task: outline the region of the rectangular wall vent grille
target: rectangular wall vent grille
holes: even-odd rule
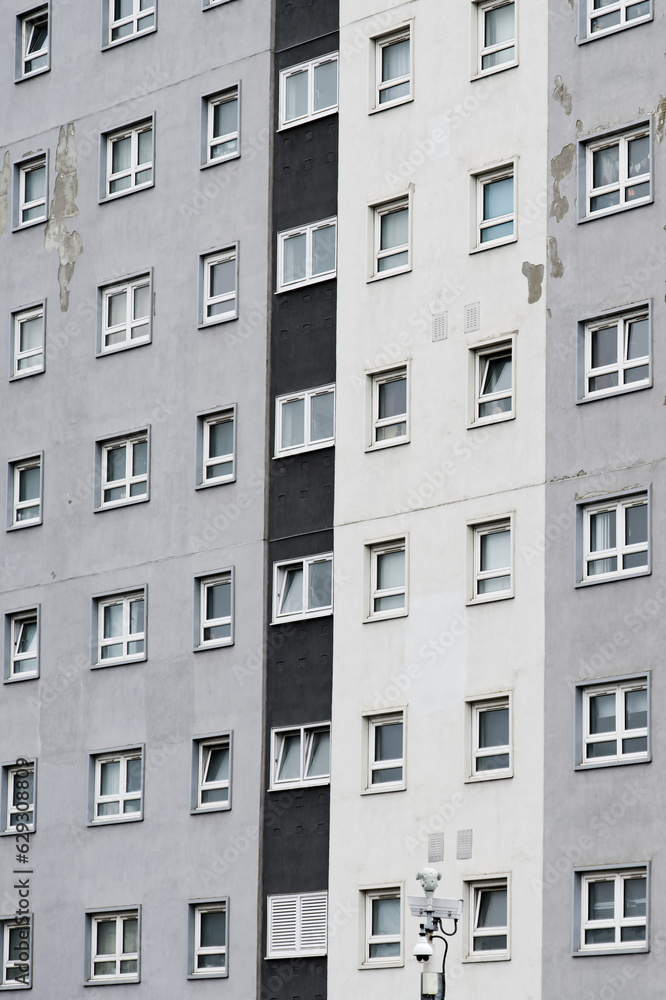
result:
[[[464,309],[464,333],[471,333],[479,330],[480,324],[480,303],[478,302],[466,305]]]
[[[460,860],[470,859],[472,856],[472,829],[460,830],[457,834],[457,859]]]
[[[443,861],[444,843],[444,837],[443,833],[433,833],[429,835],[428,842],[428,860],[430,863]]]
[[[448,331],[447,313],[445,311],[444,313],[433,315],[432,330],[432,341],[436,342],[447,339]]]

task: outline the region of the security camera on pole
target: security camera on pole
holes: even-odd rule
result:
[[[421,977],[421,1000],[443,1000],[446,992],[445,966],[448,949],[448,938],[456,934],[458,922],[462,915],[463,901],[435,897],[434,893],[442,874],[433,868],[425,868],[416,874],[416,878],[422,885],[425,895],[425,901],[420,897],[406,897],[412,915],[426,918],[421,924],[419,934],[424,940],[419,942],[413,950],[413,955],[418,961],[424,963],[434,956],[432,940],[436,938],[444,941],[445,947],[441,973],[424,971]],[[453,931],[447,932],[442,927],[442,920],[452,920],[454,924]],[[437,929],[442,933],[436,934]]]

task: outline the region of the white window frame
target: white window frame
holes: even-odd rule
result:
[[[100,596],[94,599],[96,623],[96,658],[93,666],[101,667],[112,666],[122,663],[144,661],[147,657],[147,592],[145,587],[134,591],[126,591]],[[107,638],[104,637],[104,608],[122,604],[123,614],[123,630],[121,635]],[[138,601],[143,601],[144,628],[142,632],[131,633],[131,604]],[[121,654],[113,657],[102,658],[103,647],[122,644],[123,650]],[[129,643],[143,641],[143,651],[138,653],[128,653]]]
[[[336,277],[337,269],[337,217],[331,217],[326,219],[278,233],[278,292],[288,291],[312,284],[330,280]],[[303,234],[306,238],[306,274],[303,279],[287,282],[284,277],[284,256],[286,243],[289,239]],[[328,228],[333,228],[335,232],[335,260],[334,267],[328,271],[314,274],[313,269],[314,241],[313,237],[315,232]]]
[[[51,6],[50,1],[39,4],[17,16],[16,47],[16,73],[15,82],[20,82],[46,72],[50,71],[51,11]],[[34,52],[28,54],[28,47],[30,43],[35,23],[44,19],[45,16],[47,23],[47,35],[45,45]],[[26,69],[26,63],[46,55],[45,65],[34,69]]]
[[[405,617],[408,613],[408,591],[409,573],[407,536],[403,536],[384,541],[369,543],[365,546],[369,559],[369,575],[370,579],[369,594],[369,600],[365,620],[370,621],[383,620],[398,617]],[[403,586],[378,590],[378,561],[380,556],[400,551],[404,552],[405,560],[405,573]],[[375,599],[403,595],[404,603],[402,607],[380,611],[375,611]]]
[[[325,956],[327,951],[328,892],[270,895],[267,898],[267,959],[273,959],[312,956]],[[274,936],[282,930],[284,943],[280,946]],[[312,926],[308,929],[307,922],[308,915],[312,916]]]
[[[28,609],[7,613],[6,619],[8,634],[7,662],[6,681],[16,681],[32,679],[39,676],[40,654],[40,606],[34,606]],[[34,653],[26,654],[17,653],[16,649],[21,636],[22,627],[31,620],[36,622],[36,647]],[[35,659],[35,665],[33,670],[17,673],[16,664],[30,659]]]
[[[406,786],[407,726],[407,711],[403,708],[394,708],[380,712],[365,713],[363,717],[364,739],[365,750],[364,755],[364,773],[362,789],[362,794],[376,794],[404,790]],[[377,760],[375,756],[375,733],[379,727],[396,723],[402,723],[402,756],[398,758]],[[373,782],[373,775],[377,772],[398,767],[402,768],[402,777],[398,780],[387,782]]]
[[[149,429],[145,428],[132,434],[106,439],[98,442],[100,474],[100,487],[99,502],[95,510],[106,510],[148,501],[150,497],[150,436]],[[108,453],[120,447],[126,447],[126,473],[123,479],[113,480],[108,480]],[[145,442],[147,451],[146,464],[146,473],[134,474],[134,459],[133,446]],[[106,490],[124,488],[127,496],[117,499],[105,500],[104,494]],[[132,487],[145,483],[145,492],[131,496]]]
[[[194,757],[193,764],[194,768],[193,799],[191,813],[196,814],[217,811],[228,811],[231,807],[233,744],[231,731],[223,734],[207,737],[202,737],[194,739]],[[218,781],[205,781],[205,770],[210,758],[206,759],[207,751],[214,749],[228,750],[229,760],[229,778]],[[226,788],[227,792],[227,799],[208,803],[203,803],[203,792]]]
[[[333,552],[328,552],[300,558],[283,560],[274,563],[273,594],[273,624],[331,615],[333,611]],[[310,609],[306,606],[309,586],[309,569],[312,564],[331,563],[331,605]],[[302,610],[297,613],[288,613],[280,614],[280,607],[283,594],[282,592],[288,569],[301,567],[302,573]]]
[[[104,12],[104,20],[106,29],[102,47],[105,48],[114,47],[151,33],[157,31],[157,0],[153,0],[153,4],[140,11],[140,0],[133,0],[133,10],[131,15],[114,20],[114,0],[104,0],[105,7]],[[114,29],[125,24],[131,24],[133,29],[131,33],[120,38],[113,39],[112,35]],[[139,29],[137,21],[153,13],[153,24],[143,29]]]
[[[389,201],[374,204],[369,206],[371,215],[371,237],[372,255],[368,281],[382,280],[388,277],[412,271],[412,211],[411,198],[408,194]],[[394,212],[408,210],[408,242],[404,244],[399,244],[383,249],[381,248],[382,218]],[[406,252],[408,256],[407,263],[383,270],[379,270],[379,261],[384,258]]]
[[[652,352],[653,330],[651,302],[618,312],[607,313],[579,323],[579,353],[578,402],[586,402],[635,391],[650,387],[652,383]],[[592,369],[592,340],[594,332],[617,325],[617,363]],[[627,359],[629,327],[630,323],[643,320],[648,322],[649,338],[648,354],[631,360]],[[589,389],[590,379],[600,375],[618,373],[618,385],[596,390]],[[626,371],[647,365],[649,374],[644,378],[633,382],[624,381]]]
[[[229,897],[220,899],[190,901],[190,966],[187,978],[191,980],[199,979],[222,978],[228,976],[229,954]],[[225,936],[224,945],[209,947],[201,946],[201,915],[210,912],[225,912]],[[198,957],[208,955],[224,955],[224,965],[197,970]]]
[[[577,505],[582,513],[582,564],[580,568],[578,585],[592,585],[609,581],[649,574],[651,570],[651,532],[650,528],[651,516],[649,491],[642,491]],[[616,546],[611,549],[590,551],[590,519],[593,514],[615,510]],[[626,510],[632,506],[647,506],[647,542],[625,545],[626,523]],[[606,573],[588,574],[588,563],[608,558],[617,558],[617,568]],[[647,558],[645,566],[622,569],[623,556],[646,551]]]
[[[236,481],[236,443],[237,423],[236,404],[226,408],[202,413],[197,416],[197,472],[195,488],[198,489],[216,486]],[[209,456],[210,442],[210,426],[226,422],[231,423],[233,429],[232,452],[227,454],[213,457]],[[207,478],[207,471],[209,467],[230,463],[233,467],[231,472],[224,475]]]
[[[511,958],[511,879],[509,874],[501,874],[496,876],[480,879],[473,879],[465,880],[468,902],[467,953],[463,961],[472,962],[505,961]],[[481,901],[481,894],[486,890],[505,889],[507,899],[507,926],[482,928],[478,927],[479,914]],[[474,945],[477,939],[487,936],[499,936],[505,934],[507,941],[506,948],[483,951],[475,951]]]
[[[200,255],[200,264],[199,329],[221,323],[237,319],[239,314],[239,282],[238,265],[239,247],[236,242],[216,251]],[[216,264],[228,262],[235,261],[235,273],[234,290],[214,297],[210,292],[212,267]],[[207,316],[208,308],[226,302],[231,302],[234,306],[223,313]]]
[[[14,762],[2,765],[2,803],[4,815],[2,825],[2,833],[14,835],[18,832],[25,833],[34,833],[36,829],[36,796],[37,784],[36,759],[29,759],[26,764],[18,765]],[[32,774],[33,782],[32,797],[28,796],[24,806],[16,807],[13,804],[15,781],[26,781],[25,772]],[[23,816],[32,812],[32,819],[29,823],[24,819],[18,819],[19,816]],[[26,789],[20,788],[16,791],[22,794],[26,792]]]
[[[131,749],[91,754],[93,790],[89,826],[96,826],[139,821],[143,819],[145,783],[145,755],[142,745]],[[119,792],[111,795],[101,795],[101,764],[119,761]],[[141,789],[137,792],[127,792],[127,764],[133,760],[139,760],[141,764]],[[102,804],[117,802],[120,810],[117,814],[99,815],[99,808]],[[125,813],[123,810],[125,803],[131,801],[139,801],[140,807],[138,811]]]
[[[217,648],[234,644],[234,614],[235,610],[234,591],[234,571],[230,569],[217,574],[197,577],[196,582],[198,586],[198,629],[195,649]],[[206,619],[207,588],[221,584],[228,585],[230,589],[230,615],[216,619]],[[208,639],[204,637],[205,629],[228,625],[230,629],[230,637],[221,639]]]
[[[335,431],[330,438],[311,439],[311,412],[312,400],[318,396],[329,394],[333,394],[334,412],[334,428],[335,426],[335,383],[334,383],[303,391],[291,393],[276,397],[275,404],[275,458],[288,455],[330,447],[335,443]],[[287,403],[301,399],[304,400],[304,443],[289,447],[282,447],[282,407]]]
[[[202,168],[222,163],[240,157],[240,84],[238,83],[230,87],[203,98],[202,134],[203,138],[201,164]],[[231,132],[215,137],[213,133],[215,107],[232,101],[236,101],[237,108],[236,121],[236,129]],[[224,144],[236,140],[236,150],[217,157],[212,156],[214,147]]]
[[[8,530],[16,530],[42,524],[43,520],[44,486],[43,482],[44,468],[43,452],[29,457],[12,461],[9,465],[9,487],[11,499]],[[34,469],[40,469],[40,484],[38,497],[23,501],[19,501],[20,491],[20,478],[22,473]],[[24,510],[30,510],[36,508],[34,516],[20,520],[17,515]]]
[[[505,515],[468,523],[470,531],[473,550],[473,565],[471,597],[467,604],[476,604],[513,598],[515,591],[515,573],[516,569],[514,547],[514,524],[512,515]],[[510,532],[510,565],[506,567],[485,571],[481,569],[481,538],[486,535],[506,531]],[[510,576],[510,584],[507,589],[483,593],[479,592],[479,584],[485,580],[505,576]]]
[[[338,63],[338,52],[331,52],[316,59],[288,67],[280,71],[279,80],[279,131],[289,128],[333,114],[338,112],[338,101],[333,105],[318,111],[314,111],[315,89],[315,71],[320,65],[333,62]],[[302,72],[308,72],[308,114],[292,119],[286,120],[286,82],[289,77]],[[335,96],[339,98],[339,93]]]
[[[370,113],[382,111],[414,100],[414,40],[413,21],[371,39],[374,50],[374,83],[371,104]],[[386,81],[382,81],[384,49],[395,43],[405,40],[409,41],[410,59],[409,73]],[[380,103],[381,93],[385,90],[409,82],[409,93],[389,101]]]
[[[152,342],[153,296],[152,268],[147,271],[137,273],[120,280],[107,283],[98,288],[100,314],[97,356],[110,354],[143,345]],[[126,295],[126,321],[114,327],[108,325],[108,302],[111,297],[122,293]],[[149,311],[147,317],[134,318],[134,292],[140,287],[147,287],[149,296]],[[108,337],[122,332],[126,335],[121,342],[108,345],[105,342]],[[134,329],[145,325],[149,329],[142,337],[132,338]]]
[[[41,224],[47,221],[49,216],[48,200],[49,188],[49,160],[48,151],[39,155],[17,162],[14,167],[14,182],[15,186],[14,203],[14,231]],[[25,192],[27,174],[33,170],[44,168],[44,195],[27,203]],[[43,214],[31,219],[23,220],[23,212],[43,206]]]
[[[605,866],[595,870],[577,870],[577,900],[580,910],[580,925],[578,937],[574,944],[574,954],[585,955],[593,955],[641,952],[649,951],[650,874],[649,865]],[[614,882],[614,905],[615,915],[624,911],[624,886],[627,881],[639,878],[646,879],[646,915],[642,917],[626,917],[619,915],[607,920],[589,920],[589,885],[598,882]],[[589,930],[614,928],[615,942],[606,944],[600,943],[585,944],[585,933]],[[639,927],[645,926],[645,939],[641,942],[621,942],[621,934],[622,928]]]
[[[476,13],[477,27],[473,79],[490,75],[518,66],[518,28],[519,0],[476,0]],[[513,39],[493,45],[485,46],[486,13],[509,4],[514,4],[514,32]],[[514,48],[515,54],[513,59],[488,68],[483,68],[483,57],[509,48]]]
[[[652,203],[654,199],[654,145],[652,135],[652,120],[650,119],[635,125],[581,141],[579,145],[579,160],[580,182],[584,182],[584,191],[579,191],[579,222],[589,221]],[[593,187],[593,164],[595,151],[615,146],[619,146],[619,181],[596,188]],[[631,140],[647,137],[649,141],[650,172],[633,178],[628,177],[628,144]],[[612,193],[617,190],[621,199],[617,205],[595,210],[590,209],[592,198]],[[649,193],[634,200],[627,200],[627,190],[633,186],[649,183]]]
[[[516,242],[518,238],[517,185],[517,161],[510,161],[491,170],[473,173],[472,178],[474,183],[476,203],[476,216],[474,240],[471,253],[481,252],[493,248]],[[513,209],[511,213],[484,219],[484,192],[487,185],[510,178],[513,180]],[[506,224],[511,222],[513,229],[511,234],[482,242],[482,232],[495,226]]]
[[[513,776],[513,722],[512,697],[510,693],[499,693],[491,697],[466,699],[468,708],[468,721],[470,734],[468,772],[466,778],[467,782],[485,781],[508,778]],[[507,745],[500,745],[484,748],[480,748],[480,718],[483,712],[503,709],[508,712],[509,728],[509,739]],[[480,758],[501,755],[508,755],[509,761],[507,767],[488,770],[482,770],[478,768],[478,762]]]
[[[313,737],[319,733],[328,733],[330,740],[331,726],[330,721],[299,726],[290,726],[271,729],[271,761],[270,790],[278,790],[291,788],[326,785],[330,784],[330,742],[329,745],[329,769],[327,774],[310,778],[306,776],[311,759]],[[286,779],[282,780],[278,779],[285,737],[289,735],[300,735],[300,775],[298,779]]]
[[[103,180],[101,201],[114,200],[154,186],[155,164],[155,115],[104,134],[101,138],[102,144]],[[127,138],[131,139],[131,162],[130,167],[113,174],[113,142]],[[151,132],[151,157],[150,161],[139,164],[139,135],[146,132]],[[111,183],[126,176],[130,177],[130,186],[114,192],[110,191]],[[150,179],[136,183],[136,175],[150,169]]]
[[[392,968],[404,966],[404,917],[403,886],[398,884],[383,886],[364,887],[361,891],[363,899],[364,935],[364,949],[362,959],[359,968],[365,969],[378,968]],[[400,929],[397,934],[383,935],[374,935],[372,930],[373,922],[373,903],[385,899],[398,899],[400,906]],[[382,957],[374,957],[370,955],[371,946],[377,944],[395,944],[399,945],[399,952],[398,956]]]
[[[104,910],[88,911],[88,938],[89,974],[87,982],[103,984],[140,982],[141,920],[141,907],[130,907],[117,910]],[[96,951],[97,945],[97,929],[99,924],[115,920],[116,926],[116,941],[117,949],[115,953],[108,958],[105,953],[98,955]],[[122,952],[123,924],[125,920],[137,920],[137,940],[138,948],[137,952]],[[95,975],[94,966],[96,961],[101,962],[116,962],[116,974]],[[125,973],[120,973],[120,965],[122,961],[136,961],[137,965],[136,971]]]
[[[645,763],[651,759],[651,738],[650,727],[651,689],[649,675],[644,674],[633,677],[577,686],[577,747],[575,765],[577,770],[585,770],[612,765],[639,763]],[[598,734],[590,734],[590,703],[592,698],[600,695],[611,695],[615,697],[616,715],[616,726],[614,730]],[[645,690],[647,699],[647,726],[639,728],[625,729],[625,702],[627,693]],[[587,757],[587,749],[591,744],[616,741],[616,753],[601,757]],[[645,737],[647,745],[646,750],[635,752],[624,752],[622,747],[624,739],[641,738]]]
[[[370,441],[365,451],[372,451],[404,444],[410,442],[410,388],[409,365],[405,364],[394,368],[381,370],[367,373],[370,381]],[[384,418],[379,418],[379,387],[384,383],[404,379],[406,383],[406,409],[402,420],[402,414],[396,414],[390,417]],[[404,434],[391,438],[377,440],[377,430],[383,427],[388,427],[402,423],[406,425]]]
[[[6,916],[0,916],[0,948],[2,956],[2,965],[0,971],[0,991],[28,989],[32,987],[32,957],[33,915],[25,911],[22,916],[28,919],[26,923],[20,923],[15,914]],[[10,931],[17,928],[23,931],[27,931],[29,958],[27,962],[9,960],[9,951]],[[19,973],[28,980],[27,984],[18,984],[16,978],[12,979],[8,978],[7,974],[10,969],[24,970],[27,966],[27,971]]]
[[[594,12],[593,0],[581,0],[579,15],[579,35],[577,40],[579,44],[592,41],[597,39],[653,20],[654,16],[654,5],[651,1],[648,13],[634,19],[628,20],[626,15],[628,8],[637,4],[640,0],[611,0],[607,8],[601,8]],[[592,27],[592,22],[595,18],[616,11],[620,11],[620,23],[594,31]]]
[[[12,312],[11,318],[12,322],[11,339],[12,348],[11,359],[10,380],[15,380],[44,372],[45,368],[46,305],[46,300],[39,302]],[[21,325],[26,322],[35,320],[40,318],[42,322],[42,338],[40,347],[21,351],[20,347]],[[18,365],[20,360],[34,358],[37,363],[27,368],[19,369]]]
[[[471,349],[471,358],[473,366],[473,407],[469,427],[492,424],[514,419],[516,415],[515,399],[516,381],[516,339],[515,335],[507,339],[488,342],[478,345]],[[487,363],[495,356],[510,354],[511,360],[511,389],[492,393],[483,394],[483,388],[487,371]],[[510,398],[511,405],[509,410],[483,416],[480,415],[480,405]]]

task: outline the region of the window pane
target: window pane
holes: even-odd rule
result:
[[[130,602],[130,634],[142,633],[144,630],[144,600],[136,600]]]
[[[309,568],[308,609],[330,607],[332,602],[332,564],[329,560],[328,562],[312,563]]]
[[[201,800],[203,805],[215,803],[228,803],[228,788],[218,788],[216,789],[209,789],[202,791]]]
[[[623,943],[628,942],[644,942],[646,935],[646,929],[645,924],[641,926],[630,926],[621,928],[621,940]]]
[[[624,916],[628,918],[646,916],[646,878],[634,878],[624,880]]]
[[[48,35],[48,17],[36,19],[28,27],[29,37],[27,48],[27,55],[40,51],[45,45]],[[33,60],[32,68],[39,68]],[[46,61],[38,63],[40,65],[46,65]]]
[[[404,587],[405,583],[405,550],[380,554],[377,556],[377,588],[380,590]]]
[[[225,420],[209,424],[209,439],[208,458],[213,458],[222,456],[232,454],[233,450],[233,420]]]
[[[201,939],[200,943],[201,947],[224,947],[226,935],[226,913],[223,911],[201,913]]]
[[[126,478],[126,449],[123,445],[122,447],[108,449],[106,453],[107,467],[107,481],[111,482]]]
[[[302,604],[303,598],[303,572],[302,568],[292,568],[286,570],[283,582],[283,591],[281,605],[279,610],[280,614],[292,614],[297,613],[303,610]]]
[[[627,8],[626,17],[628,21],[641,16],[648,15],[650,12],[650,0],[642,0],[642,1]]]
[[[137,792],[141,790],[142,762],[140,758],[127,760],[127,783],[126,792]]]
[[[37,623],[35,619],[25,621],[20,624],[18,632],[18,639],[16,652],[21,653],[34,652],[36,648],[37,628]]]
[[[645,136],[629,141],[628,146],[628,173],[629,177],[634,177],[649,173],[650,169],[650,143],[649,136]]]
[[[630,545],[643,543],[647,542],[647,504],[633,506],[626,509],[626,544]]]
[[[336,226],[329,226],[318,229],[313,232],[313,251],[312,271],[313,275],[325,273],[334,270],[336,262],[335,258]]]
[[[397,85],[388,87],[380,92],[380,104],[388,103],[388,102],[400,99],[400,98],[409,96],[410,90],[410,81],[406,81]]]
[[[603,757],[614,756],[617,752],[617,742],[613,740],[611,741],[596,742],[588,745],[586,753],[586,757],[589,759],[594,759]]]
[[[637,738],[626,739],[622,741],[622,752],[626,754],[643,753],[647,752],[647,737],[635,737]]]
[[[400,942],[388,942],[386,943],[371,943],[369,947],[369,958],[385,958],[396,957],[400,955]]]
[[[395,767],[391,768],[384,768],[373,771],[372,778],[372,784],[385,783],[390,783],[398,781],[402,781],[403,774],[402,771],[402,767]]]
[[[147,440],[133,444],[133,476],[142,476],[147,474]]]
[[[505,927],[507,924],[507,889],[489,889],[480,891],[480,901],[477,928],[498,927]]]
[[[285,121],[290,121],[300,117],[306,116],[308,112],[308,72],[305,70],[289,75],[286,79],[286,108]]]
[[[406,413],[406,391],[407,385],[406,378],[400,378],[391,381],[380,383],[378,388],[379,404],[379,419],[383,419]]]
[[[478,757],[476,763],[476,771],[479,772],[489,771],[497,769],[507,769],[510,763],[509,754],[497,754],[493,755]]]
[[[589,916],[590,920],[610,920],[614,918],[615,912],[614,896],[615,888],[614,881],[603,881],[589,883]]]
[[[506,62],[512,62],[515,58],[515,46],[509,46],[487,54],[482,57],[482,69],[485,70],[498,66]]]
[[[97,924],[97,955],[114,954],[116,950],[116,920],[110,920],[108,921],[99,921]]]
[[[479,747],[484,748],[509,745],[509,709],[507,707],[483,711],[479,712]]]
[[[311,398],[311,429],[310,434],[312,442],[332,438],[334,434],[334,392],[329,392],[316,395]]]
[[[116,20],[127,17],[132,15],[133,11],[133,0],[114,0],[114,19]]]
[[[625,725],[626,729],[647,728],[647,690],[625,692]]]
[[[136,320],[149,317],[150,305],[150,288],[148,284],[144,284],[134,289],[134,309],[133,318]]]
[[[510,40],[514,37],[514,17],[515,5],[511,3],[486,12],[485,19],[485,45],[489,46],[501,43]]]
[[[608,550],[616,547],[616,512],[614,511],[606,511],[591,515],[590,520],[590,549],[592,552]]]
[[[403,40],[394,42],[382,47],[382,82],[384,82],[404,76],[409,75],[410,59],[410,39]]]
[[[36,168],[25,171],[25,201],[29,202],[45,198],[46,169],[44,165]]]
[[[613,325],[602,329],[593,331],[591,339],[592,356],[591,363],[593,369],[607,366],[617,364],[617,326]]]
[[[507,946],[507,935],[485,935],[474,939],[474,952],[485,951],[490,951],[505,950]]]
[[[615,943],[615,932],[614,928],[600,928],[598,929],[587,930],[585,933],[585,944],[598,944]]]
[[[130,954],[138,951],[138,920],[134,918],[123,920],[123,953]]]
[[[295,447],[304,444],[305,399],[296,399],[285,402],[281,405],[282,433],[281,447],[286,448]]]
[[[43,340],[43,318],[42,316],[20,322],[19,349],[21,352],[40,348]]]
[[[26,928],[22,927],[9,928],[9,953],[8,957],[9,961],[20,962],[21,960],[20,955],[25,951],[28,946],[24,933]],[[17,969],[16,971],[17,975],[21,974]]]
[[[100,795],[111,795],[119,793],[120,767],[120,762],[116,760],[102,763],[100,770]]]
[[[627,569],[640,568],[646,566],[648,561],[647,556],[647,551],[640,552],[624,554],[622,563],[623,565],[623,569]]]
[[[306,234],[300,234],[295,236],[287,238],[284,242],[284,270],[283,281],[287,283],[303,279],[306,275]]]
[[[39,498],[40,492],[40,467],[22,470],[19,475],[19,501],[27,501]]]
[[[152,159],[152,129],[148,129],[138,133],[138,165],[150,163]]]
[[[617,567],[617,557],[611,557],[611,558],[589,561],[588,564],[588,575],[598,575],[616,571]]]
[[[300,734],[292,734],[282,737],[282,755],[281,753],[278,775],[278,780],[299,780],[301,776],[300,769]]]
[[[513,177],[508,177],[499,180],[486,183],[483,190],[483,203],[484,207],[483,216],[484,221],[513,213]]]
[[[512,385],[511,374],[511,353],[486,359],[482,390],[482,394],[498,392],[511,389]]]
[[[122,171],[127,170],[131,167],[131,136],[112,141],[112,174]]]
[[[596,695],[590,699],[590,734],[596,734],[614,732],[616,728],[616,699],[614,694]]]
[[[510,530],[504,530],[481,535],[481,546],[480,567],[481,571],[490,571],[505,568],[510,565]]]
[[[403,722],[397,722],[375,726],[375,761],[378,762],[386,760],[397,760],[402,758],[403,736]]]
[[[337,105],[337,61],[325,63],[315,68],[314,73],[315,96],[314,103],[314,111],[316,112]]]
[[[372,900],[372,935],[400,935],[400,900],[397,898],[386,898]]]
[[[633,321],[628,324],[627,343],[627,361],[649,356],[649,320],[646,318]]]
[[[613,192],[592,198],[590,204],[591,211],[595,212],[619,205],[620,201],[620,195],[618,190]]]
[[[481,232],[481,242],[484,243],[504,238],[513,235],[514,230],[512,221],[484,228]]]
[[[380,249],[386,249],[407,244],[408,242],[409,227],[408,222],[409,212],[408,208],[403,208],[381,215],[381,230]]]
[[[215,297],[231,293],[235,291],[235,259],[214,263],[210,269],[210,296]]]
[[[108,605],[104,607],[104,622],[103,637],[106,638],[121,636],[123,632],[123,604],[118,604]]]
[[[501,398],[486,402],[479,403],[479,417],[492,416],[511,411],[512,401],[508,395],[506,398]]]
[[[222,618],[230,616],[231,612],[231,583],[229,581],[206,587],[206,619],[209,620]]]
[[[17,808],[24,809],[27,803],[32,803],[34,800],[34,772],[30,772],[27,779],[18,779],[15,774],[13,784],[12,803],[13,807]],[[23,797],[26,790],[18,787],[17,780],[27,780],[29,785],[28,791],[29,799],[27,800]],[[19,799],[19,793],[21,797]]]
[[[210,782],[225,781],[229,779],[229,747],[212,747],[206,748],[204,752],[207,756],[204,780],[206,783]]]
[[[619,147],[617,144],[603,149],[593,151],[593,188],[596,188],[619,182]]]
[[[238,99],[225,101],[214,106],[213,115],[213,137],[215,138],[232,133],[236,132],[238,128]]]
[[[329,761],[330,739],[330,732],[316,732],[311,735],[312,744],[310,752],[310,758],[306,776],[310,778],[329,775],[330,766]]]

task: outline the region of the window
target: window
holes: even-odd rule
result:
[[[139,982],[139,970],[140,912],[138,908],[116,911],[94,911],[88,914],[90,949],[90,963],[89,982],[110,983]]]
[[[631,866],[620,869],[603,868],[597,871],[580,871],[576,873],[578,883],[576,887],[580,905],[580,931],[577,950],[581,953],[603,954],[609,952],[647,951],[648,875],[647,866]]]
[[[338,53],[332,53],[315,60],[282,70],[280,74],[280,128],[285,128],[318,118],[337,111],[338,95]]]
[[[327,892],[308,893],[268,896],[268,937],[267,958],[284,958],[311,955],[325,955],[327,948]]]
[[[496,422],[515,418],[513,385],[514,381],[513,342],[506,342],[499,345],[495,344],[491,347],[484,347],[473,351],[475,396],[472,423],[476,425]]]
[[[505,244],[516,240],[514,182],[514,165],[510,164],[493,171],[475,176],[477,205],[477,218],[476,249],[480,250]]]
[[[275,789],[314,785],[328,784],[330,773],[330,723],[272,730],[272,764],[271,787]]]
[[[153,122],[152,118],[106,135],[102,137],[105,157],[105,183],[102,195],[102,200],[124,195],[153,185],[154,180],[153,161]]]
[[[198,428],[198,465],[197,488],[204,486],[213,486],[234,481],[236,477],[235,466],[235,406],[227,409],[200,415],[197,420]]]
[[[233,644],[233,574],[230,570],[215,576],[198,578],[199,625],[196,646],[198,649]]]
[[[0,989],[14,990],[32,987],[31,973],[32,941],[32,915],[26,914],[21,917],[0,917],[0,930],[2,934],[2,978],[0,984]]]
[[[108,9],[105,13],[108,18],[108,44],[122,43],[136,37],[156,30],[156,0],[105,0],[105,4],[108,3]]]
[[[405,443],[409,440],[408,403],[408,388],[407,367],[380,372],[371,376],[372,401],[372,428],[370,448],[380,448]]]
[[[407,579],[406,542],[404,538],[368,547],[370,556],[370,605],[368,611],[368,619],[383,619],[407,613]]]
[[[100,287],[101,333],[97,352],[104,354],[150,342],[152,333],[152,274],[148,272],[134,276],[124,281]]]
[[[403,198],[372,207],[374,238],[373,259],[371,277],[381,278],[411,270],[410,249],[410,215],[408,198]]]
[[[274,564],[274,623],[331,614],[332,610],[333,560],[332,554],[328,553]]]
[[[227,945],[228,933],[228,915],[229,899],[189,902],[190,924],[190,966],[188,978],[206,978],[226,976],[228,972]]]
[[[47,202],[48,180],[48,156],[44,154],[15,164],[14,173],[15,188],[14,213],[14,228],[17,229],[30,226],[44,221],[48,218]]]
[[[43,464],[41,455],[22,460],[18,460],[10,464],[10,488],[12,499],[10,515],[10,527],[14,528],[42,524],[42,468]]]
[[[238,246],[234,245],[217,252],[200,257],[201,307],[199,327],[235,319],[238,315],[237,286],[237,268]]]
[[[413,96],[412,91],[411,48],[410,27],[408,26],[395,32],[374,39],[375,49],[376,81],[375,111],[411,100]]]
[[[485,75],[517,65],[516,28],[516,3],[503,0],[492,0],[488,2],[478,4],[478,63],[476,71],[478,75]]]
[[[648,500],[646,493],[629,494],[622,499],[615,499],[582,506],[583,556],[582,574],[578,582],[595,583],[627,576],[634,576],[650,572],[649,557],[649,533]]]
[[[474,549],[474,572],[473,601],[487,601],[513,596],[511,525],[510,519],[504,519],[472,526]]]
[[[91,757],[91,763],[94,767],[94,795],[92,823],[100,823],[134,821],[142,819],[143,754],[141,748],[136,748],[126,751],[110,752]]]
[[[402,953],[402,908],[400,887],[393,886],[385,888],[375,888],[363,890],[365,917],[365,950],[362,967],[376,967],[399,966],[404,964]]]
[[[239,156],[239,87],[235,86],[229,89],[203,99],[203,107],[205,118],[202,133],[205,137],[205,144],[202,150],[201,166],[206,166]]]
[[[589,140],[578,148],[585,154],[585,192],[581,192],[580,204],[584,209],[584,218],[590,218],[637,206],[652,201],[651,167],[651,135],[649,122],[622,133],[615,132],[597,139]]]
[[[44,371],[45,363],[45,303],[41,302],[31,307],[12,313],[12,357],[11,378],[13,379],[35,374]]]
[[[498,878],[468,883],[469,892],[470,934],[468,959],[478,960],[509,959],[508,912],[508,877]]]
[[[2,782],[2,797],[4,813],[3,832],[16,834],[35,831],[35,762],[31,761],[21,765],[13,764],[3,765]]]
[[[332,218],[287,231],[278,234],[278,291],[283,291],[335,277],[336,273],[336,218]]]
[[[649,306],[628,312],[604,317],[583,325],[584,383],[579,389],[579,398],[589,400],[651,386],[651,327]]]
[[[107,508],[148,500],[148,472],[149,466],[148,433],[144,430],[125,438],[113,439],[99,444],[101,464],[101,499],[100,508]]]
[[[145,590],[129,593],[96,598],[97,626],[97,665],[112,665],[116,663],[145,659],[146,651],[145,616],[145,607],[146,599]]]
[[[649,735],[649,692],[648,677],[640,676],[594,685],[578,686],[577,691],[577,746],[576,763],[578,767],[592,767],[604,765],[644,762],[650,759]]]
[[[405,722],[403,710],[365,717],[368,741],[366,791],[394,791],[405,787],[405,741],[404,736]]]
[[[511,747],[511,718],[509,697],[471,702],[472,752],[470,774],[471,779],[505,778],[512,775]]]
[[[215,811],[230,808],[231,802],[231,734],[227,733],[219,736],[194,740],[193,749],[194,754],[193,765],[196,780],[193,784],[194,795],[191,812]]]
[[[586,40],[604,34],[608,34],[652,19],[653,15],[652,6],[652,0],[581,0],[581,40]]]
[[[6,661],[5,680],[20,680],[32,678],[39,676],[39,607],[33,607],[6,615],[7,643],[8,647]]]
[[[16,78],[17,82],[28,77],[50,70],[49,27],[49,4],[43,4],[17,17],[17,55]]]
[[[318,388],[282,396],[276,398],[276,438],[275,451],[276,457],[330,446],[334,443],[335,391],[334,384]]]

